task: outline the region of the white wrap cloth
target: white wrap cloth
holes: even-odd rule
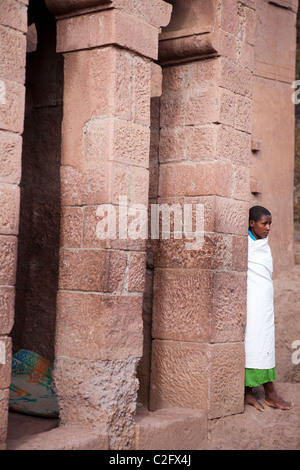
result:
[[[274,296],[272,276],[273,270],[273,263],[271,251],[268,242],[268,238],[254,240],[248,235],[248,260],[247,283],[247,318],[245,336],[245,368],[258,369],[270,369],[275,367],[275,343],[274,310]]]

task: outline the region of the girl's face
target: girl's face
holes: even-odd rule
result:
[[[268,236],[271,226],[272,221],[272,217],[267,215],[265,215],[261,217],[261,219],[256,222],[252,220],[250,220],[250,226],[252,234],[254,235],[256,239],[260,239],[265,238]]]

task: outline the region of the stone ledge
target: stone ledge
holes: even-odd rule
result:
[[[159,45],[159,61],[160,65],[163,65],[186,62],[192,60],[214,57],[218,55],[219,41],[219,37],[214,27],[209,25],[201,28],[197,32],[188,30],[162,33],[160,36]]]
[[[88,14],[62,19],[57,22],[57,52],[68,52],[111,45],[117,45],[152,59],[157,59],[158,55],[158,29],[150,25],[139,19],[115,9],[107,9],[107,10],[96,12],[92,15]]]
[[[73,426],[62,426],[52,430],[11,440],[7,441],[7,450],[109,450],[108,437],[105,432],[95,431],[91,431]]]
[[[80,10],[91,8],[95,8],[103,5],[104,4],[111,4],[113,0],[46,0],[47,7],[50,11],[56,15],[60,15]]]
[[[207,431],[207,416],[205,412],[201,410],[197,410],[176,408],[166,408],[151,412],[143,408],[137,410],[135,429],[135,450],[200,450],[206,447]]]

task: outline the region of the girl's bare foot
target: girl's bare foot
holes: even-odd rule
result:
[[[264,406],[255,398],[250,387],[246,387],[245,390],[245,394],[244,401],[245,405],[247,404],[253,406],[258,410],[262,412],[266,411],[265,410]]]
[[[290,410],[293,406],[293,404],[289,402],[285,402],[276,392],[274,386],[272,382],[269,383],[265,384],[264,383],[265,394],[265,398],[264,403],[269,406],[283,410]]]
[[[289,402],[286,402],[280,397],[276,394],[273,396],[266,396],[264,402],[267,405],[271,407],[278,408],[282,410],[290,410],[293,406],[293,404]]]

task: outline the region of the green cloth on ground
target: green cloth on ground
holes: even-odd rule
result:
[[[269,369],[253,369],[245,368],[245,386],[248,387],[256,387],[268,382],[273,382],[277,378],[275,370],[275,368]]]

